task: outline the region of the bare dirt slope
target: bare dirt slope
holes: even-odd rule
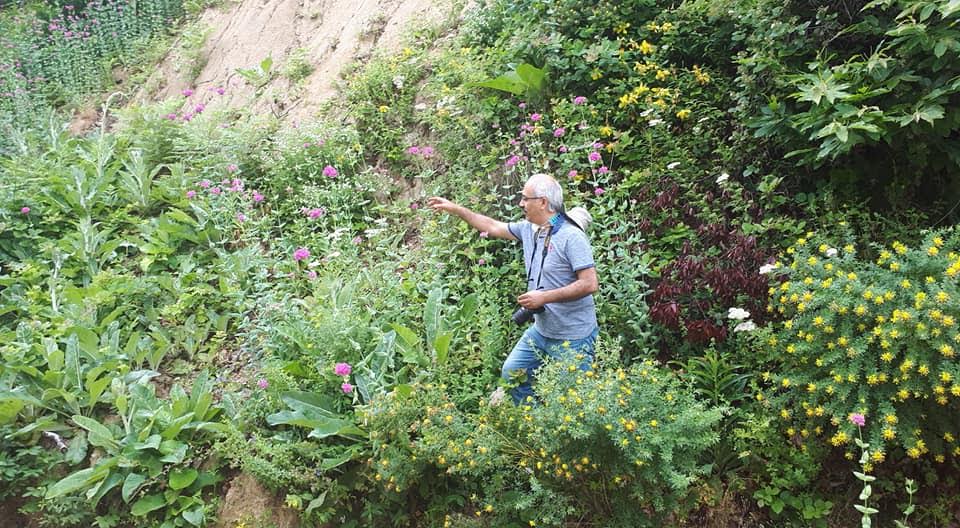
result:
[[[448,0],[240,0],[205,12],[199,22],[211,30],[200,53],[205,65],[195,79],[191,79],[178,60],[177,44],[137,98],[142,101],[178,97],[186,89],[195,90],[189,105],[201,103],[212,109],[222,105],[250,108],[256,112],[272,112],[288,122],[296,122],[313,116],[321,103],[334,96],[339,75],[348,64],[368,57],[379,50],[398,49],[407,30],[428,24],[436,24],[451,14]],[[235,71],[240,68],[256,68],[267,56],[273,59],[271,81],[257,90]],[[296,86],[280,72],[297,52],[314,70]],[[224,95],[218,95],[217,88],[224,88]]]

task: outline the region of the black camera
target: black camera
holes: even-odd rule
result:
[[[533,310],[521,307],[513,313],[512,318],[513,322],[519,325],[523,325],[527,323],[533,319],[534,314],[538,314],[544,312],[545,308],[543,307]]]

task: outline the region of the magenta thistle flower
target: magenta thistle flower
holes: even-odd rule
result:
[[[505,164],[507,167],[511,167],[516,165],[520,160],[521,159],[519,155],[514,155],[512,156],[506,160]]]
[[[564,136],[566,131],[565,128],[561,127],[556,129],[555,129],[553,133],[554,137],[560,137]]]
[[[259,203],[263,201],[264,200],[264,196],[258,192],[254,190],[252,197],[252,198],[255,203]]]
[[[20,209],[21,214],[25,215],[29,214],[31,210],[29,207],[25,206]]]
[[[322,217],[325,213],[325,209],[321,208],[314,208],[307,211],[307,216],[312,219],[316,219]]]
[[[293,256],[295,261],[301,261],[306,259],[310,257],[310,251],[306,248],[301,247],[296,249]]]
[[[594,194],[597,196],[599,196],[605,193],[606,191],[602,187],[598,187],[594,189]]]
[[[411,146],[407,148],[407,153],[411,155],[419,155],[421,151],[419,146]]]
[[[425,158],[429,158],[433,156],[434,152],[434,151],[433,147],[427,146],[421,148],[421,155]]]
[[[239,168],[236,164],[231,163],[226,166],[226,171],[232,173],[237,172]]]
[[[177,117],[178,117],[176,113],[170,113],[166,115],[165,118],[172,121],[177,119]]]
[[[354,386],[347,382],[345,382],[341,384],[341,390],[342,390],[344,394],[350,394],[353,390]]]
[[[849,418],[850,422],[859,427],[863,427],[865,424],[865,416],[860,413],[851,413],[848,418]]]
[[[312,270],[309,270],[306,275],[310,279],[316,279],[317,277],[317,272]]]
[[[210,187],[212,183],[208,180],[203,180],[198,183],[198,184],[200,188],[206,189]]]
[[[189,88],[185,89],[181,92],[184,97],[189,97],[193,95],[194,94],[194,90],[193,90]]]
[[[568,147],[564,145],[561,145],[558,149],[559,152],[562,153],[567,153],[568,151]]]
[[[593,151],[588,154],[588,158],[590,162],[596,162],[601,160],[601,156],[599,152],[595,151]]]
[[[593,148],[598,149],[602,149],[604,146],[605,145],[601,142],[596,142],[593,144]]]
[[[196,195],[196,191],[192,190],[188,190],[186,193],[186,197],[189,199],[193,199]]]
[[[226,90],[222,87],[217,87],[214,91],[219,95],[224,95],[225,91]]]
[[[332,166],[330,165],[326,165],[328,166],[325,166],[322,172],[323,175],[332,178],[336,177],[338,175],[338,171]]]
[[[352,366],[348,363],[343,362],[335,363],[334,370],[335,375],[340,376],[349,376],[352,371]]]
[[[410,209],[415,210],[419,209],[419,204],[416,202],[414,202],[409,205]]]
[[[534,113],[530,115],[530,120],[534,122],[540,121],[542,119],[542,115],[538,113]]]
[[[241,223],[245,222],[247,219],[246,215],[243,213],[237,213],[236,216],[236,220]]]
[[[570,178],[574,178],[577,177],[578,173],[577,170],[570,170],[567,175],[569,179]]]
[[[573,99],[573,104],[577,105],[581,105],[586,103],[587,102],[587,98],[583,96],[578,96]]]
[[[485,259],[481,258],[478,261],[478,265],[482,266],[486,264],[486,263]]]
[[[198,114],[202,113],[205,109],[205,105],[202,103],[198,103],[194,108],[194,114]]]
[[[352,243],[355,245],[358,245],[362,243],[363,241],[362,237],[358,235],[352,239]]]
[[[598,170],[599,173],[601,174],[605,174],[609,173],[609,168],[606,166],[601,166]]]
[[[219,187],[212,187],[214,188],[210,189],[210,193],[214,195],[219,195],[222,193],[222,189]]]
[[[262,378],[257,381],[257,385],[260,389],[264,389],[268,388],[269,384],[269,382],[265,379]]]
[[[527,105],[526,104],[525,102],[520,102],[518,105],[519,108],[521,109],[525,109]]]

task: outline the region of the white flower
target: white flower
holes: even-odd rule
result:
[[[735,320],[742,320],[746,319],[750,317],[749,311],[739,308],[733,307],[728,309],[727,318]]]
[[[679,162],[670,162],[672,163],[668,164],[666,168],[669,170],[673,170],[674,169],[681,165],[681,163]]]
[[[835,248],[831,248],[826,249],[825,253],[827,257],[833,257],[837,255],[839,251]]]
[[[653,127],[663,123],[663,119],[653,119],[648,121],[648,126]]]
[[[759,268],[759,274],[763,275],[771,273],[777,266],[774,264],[765,264]]]
[[[717,184],[721,184],[729,179],[729,174],[725,172],[724,172],[719,176],[717,177],[716,182]]]
[[[402,90],[404,85],[405,79],[405,77],[401,75],[396,75],[392,80],[393,84],[397,90]]]
[[[754,322],[747,320],[736,325],[733,330],[734,332],[751,331],[756,329],[756,326]]]

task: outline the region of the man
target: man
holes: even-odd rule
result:
[[[513,375],[526,374],[526,378],[510,392],[515,403],[525,401],[533,395],[532,382],[545,357],[567,353],[582,354],[581,368],[587,368],[592,361],[598,327],[592,294],[598,290],[598,281],[589,241],[581,228],[564,211],[561,185],[547,174],[535,174],[524,185],[519,204],[524,211],[526,220],[508,224],[488,217],[440,197],[429,198],[428,205],[433,209],[458,216],[474,228],[493,237],[522,241],[527,284],[526,292],[516,298],[520,306],[533,312],[534,324],[527,329],[504,362],[501,374],[508,381]]]

